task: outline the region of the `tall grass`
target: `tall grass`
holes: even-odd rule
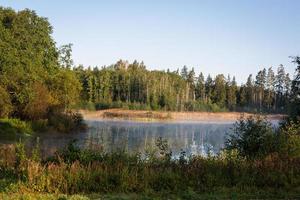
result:
[[[85,193],[163,193],[167,192],[172,193],[191,191],[201,193],[214,192],[223,190],[248,191],[264,190],[279,191],[295,191],[299,193],[300,177],[300,158],[283,158],[275,154],[270,155],[262,159],[257,160],[249,160],[238,157],[234,151],[230,152],[224,152],[218,156],[205,158],[200,156],[185,157],[183,153],[179,160],[170,159],[170,152],[165,147],[162,141],[155,156],[143,156],[139,154],[130,155],[122,151],[107,153],[100,151],[81,150],[73,144],[58,152],[52,157],[42,161],[37,158],[38,153],[26,154],[24,149],[24,145],[20,144],[0,151],[0,175],[2,179],[9,180],[7,184],[2,185],[2,190],[10,190],[13,182],[15,185],[14,189],[18,191],[23,190],[35,192],[64,193],[68,194]]]

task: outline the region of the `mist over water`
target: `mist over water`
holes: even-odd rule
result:
[[[16,137],[10,138],[1,136],[0,141],[1,144],[10,144],[23,140],[29,148],[34,146],[38,137],[42,155],[45,156],[53,155],[58,149],[61,149],[67,145],[71,140],[76,140],[78,145],[82,148],[98,150],[100,149],[109,152],[120,150],[123,150],[129,153],[135,153],[139,152],[143,154],[148,150],[152,150],[156,148],[155,141],[160,137],[163,139],[167,140],[170,149],[175,157],[179,156],[180,152],[182,151],[186,152],[186,155],[198,155],[217,154],[224,146],[225,139],[226,135],[232,131],[231,129],[235,121],[219,122],[145,122],[106,120],[100,121],[86,121],[89,127],[89,129],[85,132],[71,133],[67,134],[51,132],[49,133],[43,133],[28,137]],[[278,122],[272,122],[274,126]]]
[[[39,137],[40,148],[41,146],[42,155],[46,156],[54,154],[59,149],[63,148],[71,141],[75,139],[81,148],[96,149],[101,149],[107,152],[119,150],[123,150],[129,153],[135,153],[139,152],[143,154],[148,150],[152,150],[156,147],[154,142],[160,137],[168,141],[168,145],[174,156],[178,156],[181,151],[185,151],[187,155],[192,155],[206,154],[207,152],[216,153],[223,147],[225,134],[229,132],[233,122],[223,123],[212,122],[208,123],[184,122],[170,122],[166,123],[156,122],[145,122],[123,121],[106,120],[104,121],[87,121],[87,123],[90,128],[85,132],[67,134],[57,133],[44,133],[21,139],[26,143],[28,147],[33,147]],[[22,138],[2,138],[0,141],[5,144],[10,144],[18,141]]]
[[[111,121],[95,121],[89,123],[92,128],[89,131],[87,141],[97,141],[102,144],[105,151],[112,151],[118,148],[126,150],[130,153],[137,152],[143,153],[148,149],[155,148],[155,141],[160,137],[168,141],[171,152],[176,155],[180,153],[180,151],[184,151],[188,154],[196,154],[196,155],[205,153],[209,151],[216,153],[223,147],[225,134],[230,131],[232,124],[226,123],[192,123],[182,122],[174,123],[176,122],[168,123],[146,123],[122,121],[121,122]],[[90,145],[93,146],[96,144],[88,144],[87,142],[86,146]]]

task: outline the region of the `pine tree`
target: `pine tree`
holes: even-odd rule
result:
[[[247,105],[248,107],[252,107],[253,106],[255,97],[254,88],[252,76],[252,74],[250,74],[247,79],[246,85],[246,89],[245,94],[246,92]]]
[[[274,95],[275,91],[274,92],[275,84],[275,74],[271,66],[268,70],[267,76],[266,87],[267,90],[265,96],[265,102],[268,109],[271,109],[274,104],[274,99],[275,93]]]
[[[187,66],[184,65],[181,71],[181,77],[185,80],[189,79],[188,78],[188,71]]]
[[[256,87],[256,102],[259,106],[260,111],[262,108],[263,99],[264,95],[264,90],[266,83],[266,69],[262,69],[264,70],[259,71],[256,77],[255,85]]]
[[[207,99],[206,102],[211,102],[212,100],[212,95],[213,85],[213,81],[210,75],[210,73],[207,77],[205,84],[206,98]]]
[[[187,82],[189,87],[189,91],[188,96],[189,94],[189,99],[195,100],[195,74],[194,69],[193,67],[191,71],[189,71],[187,78]]]
[[[235,77],[233,77],[232,81],[230,81],[230,77],[229,77],[227,82],[226,85],[227,89],[226,90],[226,103],[228,108],[232,110],[234,110],[236,106],[237,100],[236,96],[237,90],[237,84],[235,80]]]
[[[248,101],[247,96],[247,87],[244,85],[242,85],[239,90],[238,95],[237,102],[238,100],[238,105],[243,108],[247,106]]]
[[[196,94],[196,99],[198,100],[205,101],[205,82],[203,73],[201,72],[199,75],[198,79],[197,80],[195,92]]]
[[[293,119],[294,118],[298,118],[296,119],[300,120],[300,57],[294,57],[293,60],[294,58],[293,62],[297,65],[294,80],[293,78],[291,89],[291,104],[292,110],[291,108],[290,113]]]
[[[291,80],[288,72],[285,77],[284,84],[284,93],[287,95],[285,96],[289,96],[291,88]]]
[[[214,82],[212,94],[212,98],[213,102],[217,104],[222,107],[225,106],[226,94],[226,83],[225,78],[223,74],[220,74],[216,76]]]
[[[284,87],[286,75],[285,76],[285,71],[283,65],[279,65],[278,69],[277,70],[277,74],[275,79],[275,83],[276,99],[276,105],[277,109],[278,109],[282,110],[284,105],[284,97],[283,99],[284,91]]]

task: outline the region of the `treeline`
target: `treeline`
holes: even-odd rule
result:
[[[285,73],[284,65],[280,65],[274,73],[273,67],[259,71],[255,77],[250,74],[245,84],[238,86],[234,76],[231,79],[230,75],[219,74],[214,77],[209,75],[205,78],[202,72],[197,77],[193,67],[190,71],[185,65],[180,71],[151,71],[147,70],[143,62],[137,62],[129,63],[126,61],[121,60],[114,64],[109,66],[90,68],[85,69],[83,66],[74,67],[73,69],[82,84],[81,101],[88,103],[94,103],[98,109],[112,107],[123,107],[135,109],[163,110],[180,111],[223,111],[227,110],[236,111],[271,112],[286,112],[290,94],[291,86],[291,80],[288,73]]]
[[[286,112],[291,98],[291,80],[281,64],[275,73],[272,68],[260,70],[254,78],[251,74],[245,84],[238,85],[233,77],[220,74],[213,77],[209,75],[204,77],[203,73],[196,75],[193,67],[190,71],[185,65],[181,70],[173,71],[147,70],[143,62],[136,62],[130,63],[121,60],[112,65],[99,68],[86,68],[82,66],[74,66],[72,59],[72,49],[70,44],[57,48],[55,42],[51,36],[52,28],[47,19],[39,16],[33,11],[27,9],[17,12],[11,9],[0,7],[0,118],[10,117],[28,120],[53,119],[53,113],[62,112],[75,105],[81,107],[88,107],[92,109],[99,109],[117,107],[136,109],[182,111],[225,111],[229,110],[236,111],[271,112]]]

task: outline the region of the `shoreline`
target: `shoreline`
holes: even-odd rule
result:
[[[135,110],[113,109],[108,109],[104,110],[94,111],[82,110],[78,110],[83,116],[85,120],[112,120],[110,119],[119,120],[128,120],[150,122],[172,122],[176,121],[191,122],[212,122],[210,121],[218,122],[222,122],[235,121],[241,117],[242,115],[246,117],[253,116],[256,114],[241,112],[219,112],[215,113],[211,112],[179,112],[157,111]],[[268,114],[264,116],[266,116],[269,121],[278,121],[283,119],[286,116],[282,114]]]

